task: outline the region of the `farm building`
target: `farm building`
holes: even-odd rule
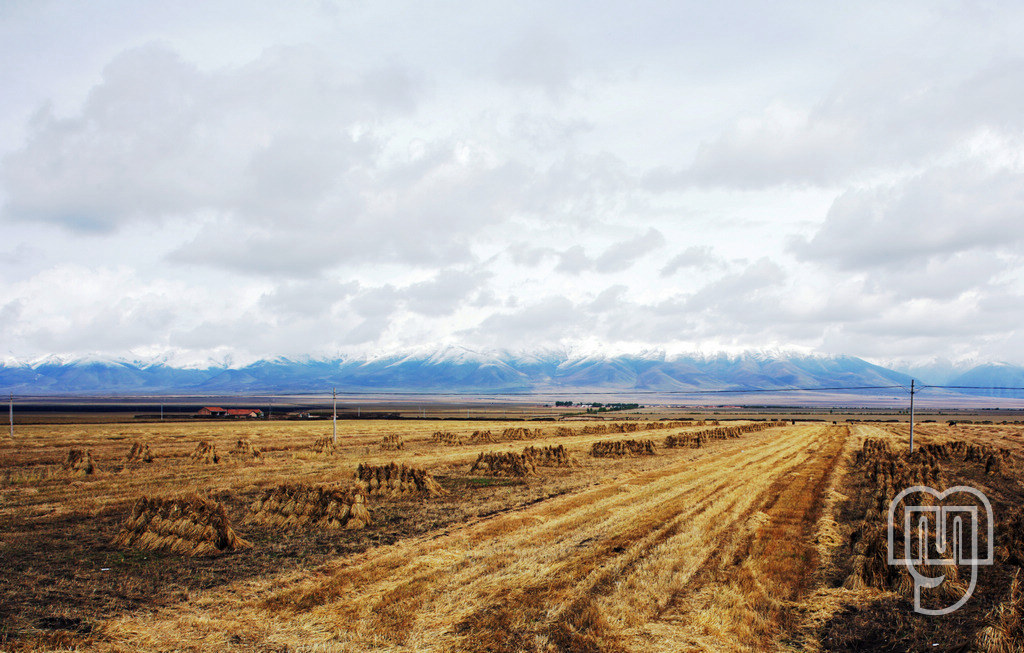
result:
[[[222,417],[245,418],[259,418],[263,417],[263,413],[261,409],[242,408],[231,408],[227,409],[220,407],[204,407],[197,411],[197,417]]]

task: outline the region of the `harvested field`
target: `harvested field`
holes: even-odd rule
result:
[[[506,422],[353,420],[339,425],[337,445],[328,457],[310,450],[311,441],[330,441],[330,423],[254,423],[24,426],[20,441],[0,443],[0,538],[5,584],[0,584],[0,647],[4,650],[325,650],[510,651],[1014,650],[1020,643],[1022,513],[1022,426],[929,426],[919,429],[919,451],[909,456],[900,426],[753,423],[712,426],[694,422],[574,423],[528,428],[529,447],[507,431],[523,426]],[[934,620],[914,613],[901,578],[878,566],[877,509],[891,487],[926,480],[945,488],[962,482],[986,491],[996,510],[996,565],[982,571],[976,597],[951,617]],[[219,505],[237,545],[193,556],[201,541],[180,537],[194,531],[170,503],[144,504],[146,527],[134,531],[138,497],[192,497]],[[69,448],[87,451],[102,473],[70,479],[62,467]],[[126,465],[127,444],[145,442],[159,455],[151,463]],[[197,464],[191,459],[201,441],[226,454],[218,464]],[[713,429],[700,445],[658,447],[638,433],[688,442]],[[263,453],[260,465],[232,453],[242,439]],[[373,518],[346,529],[357,504]],[[469,443],[474,431],[489,431],[499,443]],[[404,448],[384,451],[380,444],[393,434]],[[587,456],[596,447],[626,455]],[[193,506],[196,515],[220,512]]]

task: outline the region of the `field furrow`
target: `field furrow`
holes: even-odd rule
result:
[[[762,646],[788,631],[788,604],[799,596],[814,564],[812,536],[824,486],[848,430],[807,424],[753,433],[647,472],[623,475],[593,488],[538,503],[455,529],[443,535],[407,540],[310,571],[231,585],[197,600],[147,616],[134,614],[108,622],[101,629],[109,647],[176,648],[185,640],[200,649],[244,649],[324,644],[331,650],[596,650],[641,650],[716,647],[735,648]]]

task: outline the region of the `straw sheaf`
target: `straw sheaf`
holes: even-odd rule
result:
[[[548,446],[539,448],[531,446],[524,448],[522,454],[533,462],[537,466],[571,467],[579,465],[572,459],[564,445],[558,445],[556,446]]]
[[[487,453],[480,453],[470,470],[470,473],[480,473],[485,475],[496,476],[525,477],[537,474],[534,462],[525,455],[511,452]]]
[[[496,441],[490,430],[475,430],[468,439],[469,444],[488,443],[493,443]]]
[[[336,453],[336,448],[332,438],[326,436],[316,440],[313,445],[313,450],[316,454],[323,455],[332,455]]]
[[[404,447],[404,440],[397,434],[385,435],[380,444],[382,450],[389,450],[393,451],[402,450]]]
[[[371,516],[365,505],[366,491],[360,486],[317,486],[305,484],[283,484],[268,490],[251,505],[245,518],[244,523],[256,522],[279,528],[314,527],[334,530],[343,528],[353,530],[362,528],[371,523]]]
[[[126,463],[137,462],[152,463],[155,458],[151,451],[148,443],[144,445],[135,441],[126,457]]]
[[[99,471],[92,458],[91,451],[73,448],[70,449],[63,465],[64,470],[77,475],[93,475]]]
[[[250,440],[246,438],[241,438],[237,440],[235,447],[230,452],[231,456],[237,459],[246,460],[261,460],[263,456],[263,452],[257,447],[253,446]]]
[[[596,457],[616,457],[629,456],[656,455],[656,450],[652,440],[619,440],[595,442],[592,446],[590,455]]]
[[[220,462],[220,457],[214,445],[204,440],[199,442],[191,455],[191,460],[195,462],[200,462],[206,464],[216,464]]]
[[[437,496],[447,493],[430,474],[422,469],[394,463],[378,466],[364,464],[359,464],[356,473],[356,479],[368,494],[379,495],[416,495]]]
[[[543,433],[542,429],[530,429],[523,427],[510,427],[503,429],[500,437],[505,440],[514,441],[529,439],[534,439],[543,437]]]
[[[113,545],[159,551],[189,556],[201,556],[212,555],[249,548],[251,544],[236,535],[232,529],[224,508],[219,502],[193,495],[183,498],[139,498],[119,533],[113,538]]]
[[[451,432],[447,431],[437,431],[433,433],[431,438],[432,442],[451,446],[460,445],[463,443],[462,438]]]

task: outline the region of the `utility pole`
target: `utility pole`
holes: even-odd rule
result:
[[[914,404],[915,382],[912,378],[910,393],[910,453],[913,453],[914,449]]]
[[[337,412],[336,391],[335,387],[332,392],[333,396],[333,428],[332,443],[336,445],[337,435]]]
[[[160,408],[160,417],[161,421],[164,420],[164,405],[165,404],[161,403]]]
[[[10,437],[13,442],[14,436],[14,431],[13,408],[13,392],[10,395],[9,409],[10,431]]]

